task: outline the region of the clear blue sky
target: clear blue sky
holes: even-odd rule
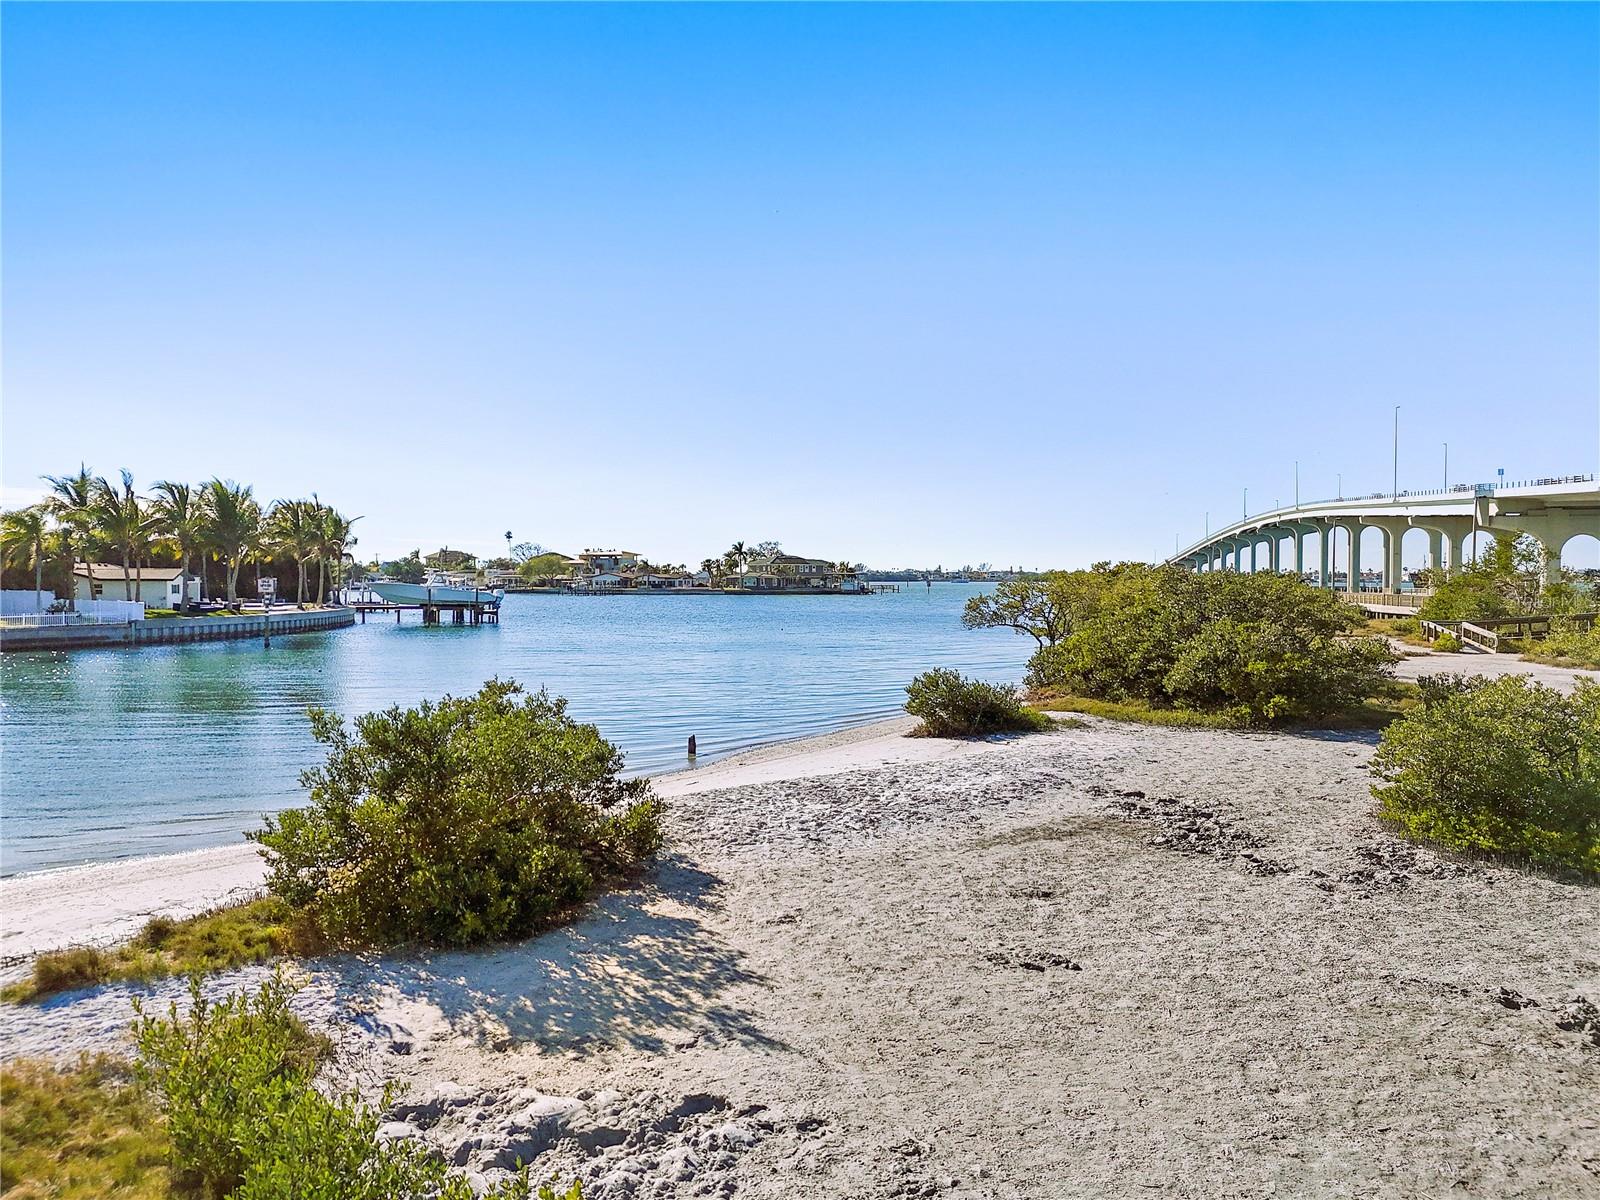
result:
[[[131,467],[140,481],[220,475],[254,483],[265,499],[311,492],[361,515],[361,554],[452,544],[493,553],[504,530],[565,550],[608,543],[691,564],[737,539],[877,563],[1061,564],[1153,555],[1240,511],[1291,497],[1296,458],[1306,498],[1388,486],[1391,406],[1402,409],[1401,486],[1435,484],[1448,438],[1452,480],[1595,470],[1600,454],[1600,9],[1592,5],[889,7],[10,4],[4,8],[4,499],[27,500],[40,472]]]

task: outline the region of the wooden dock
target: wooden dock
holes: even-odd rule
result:
[[[484,601],[473,603],[403,604],[381,601],[358,601],[347,605],[358,613],[360,623],[365,624],[369,613],[394,613],[398,625],[405,611],[421,611],[423,625],[444,624],[443,613],[451,613],[450,624],[465,625],[499,624],[499,601]]]

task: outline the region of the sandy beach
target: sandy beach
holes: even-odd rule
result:
[[[1600,891],[1531,874],[1444,858],[1394,839],[1370,818],[1369,736],[1164,730],[1092,721],[1034,737],[958,743],[904,737],[905,721],[763,750],[659,780],[669,805],[669,853],[645,883],[595,903],[578,922],[524,944],[470,953],[345,957],[311,963],[297,1005],[340,1044],[336,1077],[374,1089],[389,1080],[403,1093],[383,1136],[424,1138],[457,1166],[489,1179],[522,1157],[544,1174],[583,1177],[588,1197],[835,1196],[1589,1196],[1600,1190]],[[113,988],[5,1012],[6,1053],[62,1055],[123,1044],[130,990]],[[196,877],[245,888],[250,880],[219,856]],[[217,991],[259,979],[254,969],[211,981]],[[66,872],[12,886],[59,886]]]

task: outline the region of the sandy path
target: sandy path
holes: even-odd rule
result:
[[[1406,656],[1396,667],[1397,678],[1414,680],[1424,675],[1447,673],[1498,676],[1510,674],[1524,674],[1547,686],[1570,692],[1579,678],[1600,682],[1600,672],[1524,661],[1511,654],[1449,653],[1422,650],[1399,643],[1394,643],[1399,651]]]
[[[646,886],[608,897],[571,928],[492,952],[325,962],[302,997],[303,1010],[338,1033],[354,1076],[393,1078],[425,1103],[396,1111],[398,1135],[427,1137],[458,1164],[490,1173],[514,1151],[534,1152],[540,1169],[584,1174],[592,1197],[791,1196],[1579,1196],[1600,1195],[1600,1043],[1559,1025],[1568,996],[1600,997],[1600,891],[1506,870],[1452,863],[1394,841],[1369,819],[1368,739],[1149,729],[1097,723],[1006,743],[965,743],[929,762],[918,739],[898,763],[679,794],[671,808],[672,854]],[[9,1052],[62,1052],[115,1043],[128,1009],[122,988],[5,1015]]]

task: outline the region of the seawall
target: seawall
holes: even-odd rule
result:
[[[35,627],[23,626],[0,629],[0,652],[178,643],[263,637],[263,626],[268,618],[262,615],[236,615],[223,617],[161,618],[127,622]],[[273,613],[270,618],[270,635],[281,636],[343,628],[355,624],[354,609],[326,610]]]

